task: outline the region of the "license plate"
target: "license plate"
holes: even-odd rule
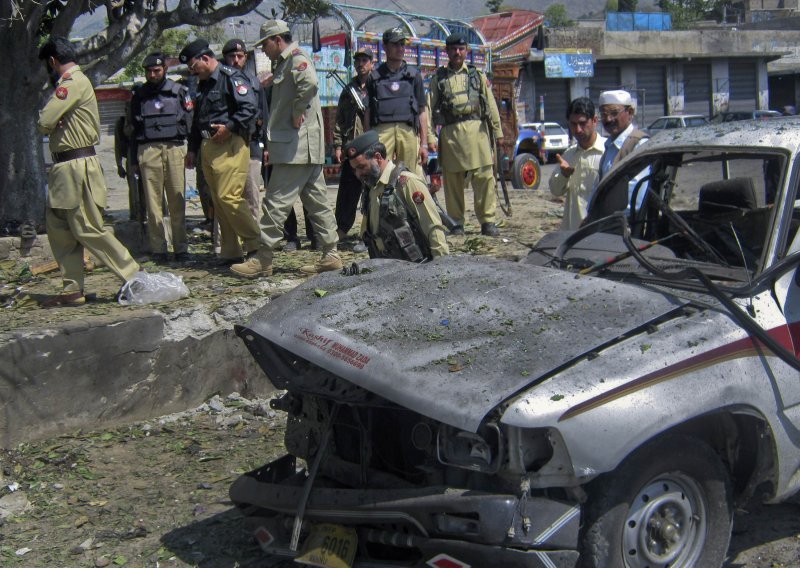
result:
[[[355,529],[333,524],[319,524],[312,527],[311,533],[305,542],[300,555],[293,560],[297,563],[324,568],[350,568],[354,561],[357,543],[357,535]]]

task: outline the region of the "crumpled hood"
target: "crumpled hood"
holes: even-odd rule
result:
[[[359,263],[363,273],[349,277],[335,272],[317,276],[254,313],[245,327],[279,346],[371,392],[431,418],[465,430],[476,431],[485,415],[503,401],[529,386],[536,379],[628,331],[641,326],[684,303],[680,299],[638,287],[591,277],[580,277],[553,269],[482,257],[449,256],[424,265],[392,260],[372,260]]]

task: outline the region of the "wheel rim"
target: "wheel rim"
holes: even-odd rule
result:
[[[696,565],[704,546],[707,529],[706,523],[708,506],[703,491],[695,480],[676,473],[653,480],[637,494],[627,515],[623,536],[624,557],[629,568],[688,568]]]
[[[521,169],[521,176],[522,180],[526,187],[532,187],[536,184],[538,177],[538,173],[536,165],[532,160],[527,160],[523,165]]]

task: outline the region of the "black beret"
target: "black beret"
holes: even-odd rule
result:
[[[449,35],[446,39],[446,46],[467,45],[467,42],[463,34],[457,32]]]
[[[198,38],[185,46],[179,55],[180,62],[186,64],[193,58],[206,54],[213,55],[213,51],[209,48],[209,44],[207,40],[200,38]]]
[[[238,39],[231,39],[223,45],[222,54],[226,55],[229,53],[240,51],[245,53],[247,52],[245,44],[242,40]]]
[[[370,130],[346,144],[343,149],[345,157],[348,159],[352,159],[362,154],[365,150],[380,141],[377,131],[373,130]]]
[[[155,52],[147,55],[143,60],[142,67],[146,69],[146,68],[154,66],[163,66],[166,64],[166,60],[163,54],[159,52]]]

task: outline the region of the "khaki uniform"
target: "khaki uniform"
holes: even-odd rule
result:
[[[189,141],[189,151],[200,156],[203,175],[209,186],[215,215],[220,231],[220,256],[225,259],[241,258],[243,250],[250,253],[259,248],[261,241],[260,229],[243,196],[250,161],[249,140],[257,113],[257,103],[248,79],[242,72],[219,63],[208,79],[200,81],[192,131]],[[212,124],[225,124],[232,136],[221,142],[210,140]]]
[[[484,100],[483,108],[474,108],[474,95],[470,98],[470,89],[469,68],[465,63],[459,70],[444,67],[431,77],[430,88],[431,111],[436,121],[444,123],[439,134],[439,160],[443,173],[447,212],[458,223],[464,225],[464,191],[467,177],[471,175],[471,181],[474,192],[474,209],[481,224],[495,222],[496,198],[496,181],[493,171],[494,156],[490,134],[496,140],[503,136],[498,109],[483,72],[477,70],[480,97]],[[435,117],[442,116],[443,107],[449,103],[464,115],[453,122],[453,117],[439,120]],[[441,73],[445,74],[442,81],[437,80]]]
[[[266,244],[271,250],[283,237],[283,224],[299,195],[323,251],[333,250],[337,243],[336,227],[332,210],[327,198],[327,187],[324,180],[322,165],[325,161],[322,117],[316,71],[310,57],[298,47],[297,43],[291,43],[273,64],[273,82],[269,118],[266,135],[269,163],[272,167],[269,186],[266,191],[261,222]],[[304,120],[299,129],[294,128],[293,121],[303,115]]]
[[[445,236],[445,228],[425,182],[417,175],[409,171],[400,175],[396,183],[395,191],[416,217],[423,233],[427,239],[433,258],[449,254],[449,248]],[[369,190],[367,209],[367,214],[362,218],[361,235],[363,236],[367,229],[374,235],[378,235],[380,220],[380,205],[381,197],[395,167],[394,163],[388,161],[387,165],[381,175],[377,184]],[[378,236],[375,240],[376,246],[381,253],[385,250],[382,240]],[[421,194],[423,200],[419,203],[414,200],[414,194]]]
[[[84,285],[83,260],[85,248],[123,281],[129,281],[140,268],[128,251],[104,226],[101,208],[105,208],[107,188],[98,156],[90,156],[54,163],[48,175],[48,198],[46,216],[47,233],[54,256],[62,272],[64,291],[68,293],[83,291]],[[92,85],[77,64],[63,74],[57,83],[55,91],[39,115],[38,127],[40,132],[49,135],[49,149],[54,154],[80,149],[89,149],[98,144],[100,123],[97,102]]]

